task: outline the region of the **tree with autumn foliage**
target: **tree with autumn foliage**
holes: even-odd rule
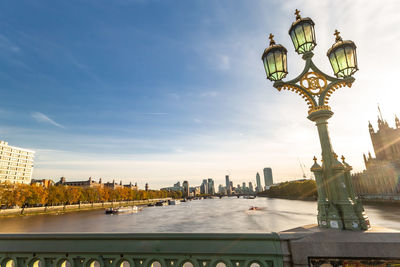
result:
[[[182,198],[182,192],[175,192],[152,190],[137,190],[126,187],[119,187],[114,189],[106,187],[85,187],[56,185],[45,188],[45,187],[33,184],[34,185],[18,184],[0,184],[0,204],[9,207],[18,206],[22,207],[43,206],[64,205],[82,203],[111,202],[112,201],[125,201],[140,200],[171,197],[174,198]]]

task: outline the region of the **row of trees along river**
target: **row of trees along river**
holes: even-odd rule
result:
[[[285,198],[303,200],[317,200],[317,193],[316,182],[313,180],[299,180],[295,181],[284,182],[274,186],[271,186],[269,190],[258,193],[259,196],[273,197],[278,198]]]
[[[169,197],[176,198],[182,198],[182,192],[172,192],[153,190],[134,190],[126,187],[113,189],[106,187],[83,187],[56,185],[47,188],[37,185],[17,184],[13,185],[7,184],[0,184],[0,202],[2,207],[9,207],[18,206],[23,207],[46,206],[65,205],[83,203],[96,203],[118,201],[127,201]]]

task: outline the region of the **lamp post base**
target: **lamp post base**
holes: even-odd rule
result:
[[[315,176],[318,194],[318,224],[320,227],[344,230],[367,230],[370,226],[368,218],[365,214],[362,204],[355,195],[350,172],[353,168],[346,163],[344,157],[342,157],[342,162],[338,161],[337,156],[333,151],[330,141],[327,125],[327,121],[334,113],[327,109],[321,109],[309,114],[308,118],[316,123],[318,130],[322,150],[323,166],[318,165],[316,157],[314,160],[315,162],[311,169]]]
[[[318,207],[318,226],[322,228],[328,228],[342,230],[354,230],[358,231],[363,230],[369,230],[370,226],[369,220],[365,213],[366,212],[359,212],[361,206],[357,203],[345,203],[335,204],[331,203],[327,203],[324,205]]]

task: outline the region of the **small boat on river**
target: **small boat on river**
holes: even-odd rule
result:
[[[134,206],[130,207],[126,207],[110,208],[105,210],[105,214],[113,214],[128,213],[132,213],[140,211],[141,209],[140,210],[137,206]]]
[[[254,211],[260,210],[264,210],[265,208],[255,206],[251,206],[249,209],[249,210]]]
[[[178,200],[168,200],[168,204],[171,205],[176,205],[180,204],[180,201]]]
[[[163,201],[159,201],[155,203],[155,206],[167,206],[168,204],[168,202]]]

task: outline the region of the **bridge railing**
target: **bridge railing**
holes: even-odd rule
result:
[[[11,267],[15,266],[48,267],[52,266],[63,267],[77,266],[94,267],[106,267],[110,266],[127,267],[283,267],[283,255],[278,235],[274,233],[264,234],[130,234],[117,233],[117,234],[0,234],[0,266]]]

